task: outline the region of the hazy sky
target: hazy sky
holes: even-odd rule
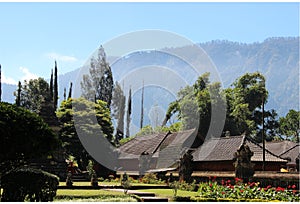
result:
[[[0,3],[0,64],[2,64],[2,80],[11,83],[38,76],[49,78],[51,69],[54,65],[54,59],[58,61],[59,75],[80,67],[89,57],[99,45],[125,33],[146,29],[159,29],[176,33],[196,43],[220,39],[249,43],[262,41],[269,37],[299,36],[299,3]]]

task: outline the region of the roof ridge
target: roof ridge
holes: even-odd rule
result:
[[[168,136],[173,133],[170,132],[169,130],[166,134],[165,132],[165,135],[161,141],[159,143],[151,154],[155,154],[157,150],[158,150],[161,145],[165,140],[167,137]],[[160,134],[159,132],[158,136]]]
[[[246,137],[246,139],[256,145],[262,149],[264,148],[260,145],[260,144],[255,141],[253,141],[255,140],[249,137]],[[287,160],[283,158],[278,155],[277,155],[273,153],[267,149],[265,147],[265,151],[273,156],[274,156],[281,159],[285,160]]]
[[[298,146],[300,146],[299,144],[296,144],[296,145],[287,150],[279,155],[280,157],[290,151]]]

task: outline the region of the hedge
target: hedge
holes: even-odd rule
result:
[[[31,202],[36,201],[40,201],[44,202],[48,201],[52,201],[56,194],[57,188],[59,184],[59,179],[57,176],[41,170],[25,167],[21,167],[23,168],[18,168],[10,171],[2,176],[1,181],[1,187],[3,188],[3,192],[1,200],[5,202],[9,201],[22,202],[27,200]]]

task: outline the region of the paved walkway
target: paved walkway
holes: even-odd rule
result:
[[[129,190],[128,189],[127,194],[134,195],[138,196],[139,197],[141,202],[168,202],[168,198],[158,197],[156,197],[155,193],[149,192],[142,192],[134,190]],[[124,189],[104,189],[102,190],[113,191],[124,192]]]

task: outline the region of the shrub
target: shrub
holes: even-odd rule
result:
[[[164,184],[165,182],[166,181],[162,181],[161,179],[158,179],[156,174],[154,173],[146,173],[140,181],[140,182],[148,184]]]
[[[7,202],[10,201],[15,201],[22,202],[26,200],[32,201],[52,201],[56,194],[58,183],[59,185],[59,179],[57,176],[44,171],[30,168],[19,168],[12,170],[7,173],[3,175],[1,180],[2,184],[3,192],[1,201]]]

